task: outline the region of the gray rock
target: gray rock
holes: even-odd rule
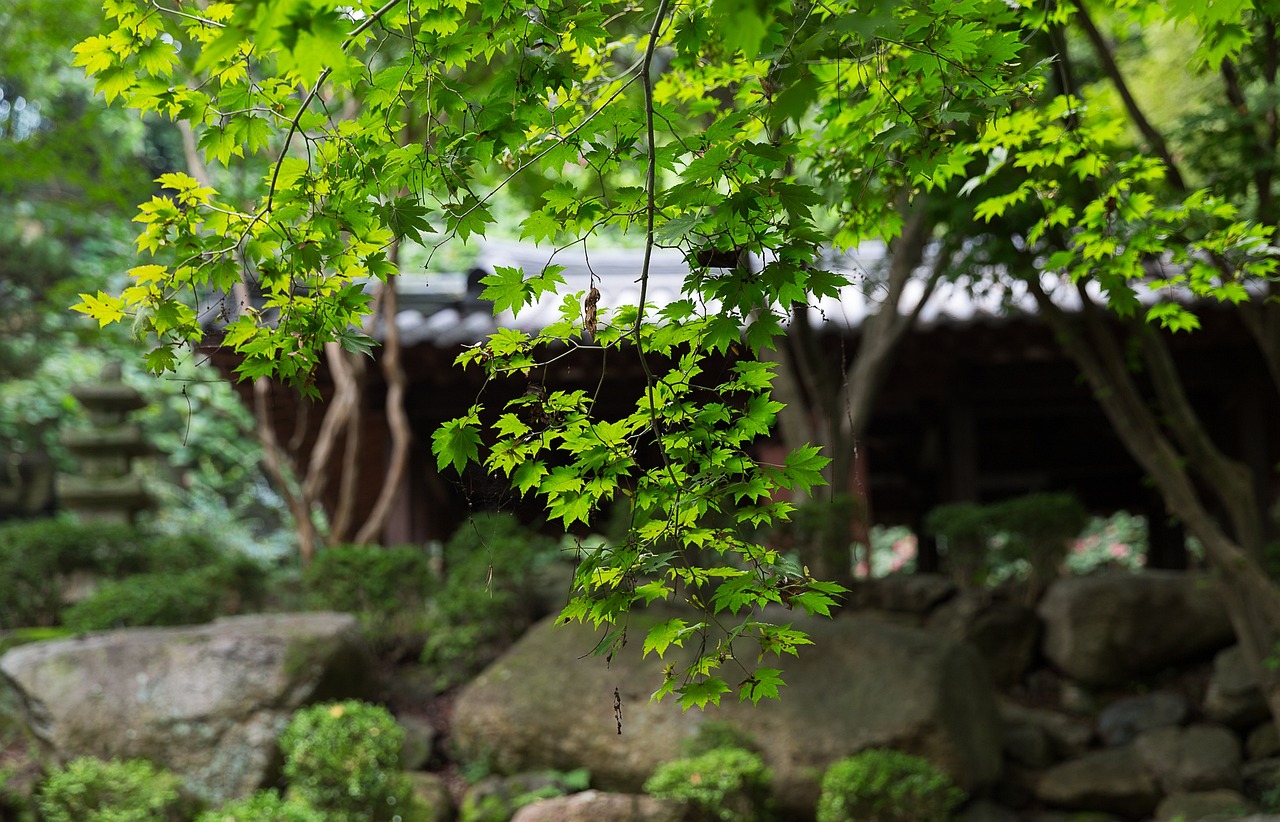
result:
[[[1073,716],[1045,709],[1027,708],[1010,701],[1002,701],[1000,705],[1000,713],[1005,724],[1006,734],[1017,725],[1029,724],[1040,728],[1048,738],[1053,755],[1058,759],[1066,759],[1080,756],[1088,749],[1093,733],[1089,724]]]
[[[1007,686],[1019,682],[1030,667],[1035,656],[1040,633],[1040,624],[1033,610],[1019,603],[993,598],[988,590],[963,592],[939,606],[927,622],[929,630],[937,630],[959,640],[970,642],[982,655],[997,686]]]
[[[1242,771],[1239,741],[1231,731],[1221,726],[1209,725],[1198,725],[1185,728],[1162,728],[1144,733],[1133,743],[1147,768],[1157,780],[1166,794],[1207,791],[1219,789],[1239,790],[1242,786]]]
[[[778,617],[809,632],[816,646],[782,662],[786,686],[779,701],[765,700],[754,706],[727,695],[720,708],[683,712],[672,700],[651,704],[650,695],[661,683],[666,662],[653,656],[642,662],[637,647],[658,614],[633,615],[631,645],[608,664],[588,654],[599,638],[581,626],[542,622],[460,694],[453,718],[453,742],[463,758],[488,759],[502,772],[588,767],[596,787],[635,793],[659,764],[678,755],[681,741],[694,735],[702,721],[719,719],[754,741],[773,772],[777,796],[782,808],[814,809],[820,776],[834,760],[871,747],[895,747],[930,759],[967,790],[994,781],[1001,769],[1000,723],[989,679],[975,650],[944,637],[867,618],[807,619],[783,611]],[[616,733],[615,688],[621,706],[622,734]]]
[[[404,771],[417,771],[425,768],[435,750],[435,745],[438,732],[432,725],[424,720],[411,716],[397,717],[397,723],[404,732],[400,764]]]
[[[935,574],[902,574],[870,580],[856,584],[851,594],[850,606],[925,616],[941,603],[954,595],[957,589],[954,583],[946,576]]]
[[[523,807],[512,817],[512,822],[681,822],[684,818],[684,811],[680,804],[657,799],[646,795],[612,793],[591,790],[569,796],[542,800]]]
[[[1045,803],[1064,808],[1097,811],[1133,817],[1146,815],[1154,810],[1160,797],[1159,785],[1148,771],[1134,746],[1125,746],[1091,753],[1053,767],[1042,773],[1036,784],[1036,796]]]
[[[1257,726],[1249,733],[1246,743],[1246,759],[1251,760],[1263,759],[1280,755],[1280,733],[1273,722],[1268,721]]]
[[[543,797],[561,796],[570,792],[560,773],[549,771],[535,773],[520,773],[508,776],[496,775],[485,777],[468,788],[461,801],[460,814],[464,819],[508,819],[522,806]]]
[[[1235,645],[1220,652],[1214,659],[1213,671],[1204,700],[1204,709],[1207,716],[1215,721],[1239,729],[1248,728],[1269,718],[1269,710],[1255,676],[1249,667],[1240,645]]]
[[[1026,767],[1034,769],[1042,769],[1054,763],[1056,760],[1049,735],[1042,726],[1028,722],[1006,722],[1004,728],[1003,751],[1010,760]]]
[[[1275,807],[1280,799],[1280,758],[1269,758],[1245,763],[1242,768],[1243,787],[1242,791],[1247,798],[1265,807]]]
[[[1157,822],[1221,822],[1234,821],[1254,810],[1254,805],[1236,791],[1222,789],[1213,791],[1186,793],[1175,793],[1164,798],[1157,807],[1155,815]]]
[[[1018,816],[1011,810],[995,802],[984,799],[979,799],[971,802],[954,818],[956,822],[1018,822]]]
[[[1046,625],[1042,651],[1057,668],[1073,678],[1089,684],[1115,684],[1213,651],[1231,643],[1234,634],[1218,591],[1208,576],[1172,571],[1147,571],[1137,574],[1120,572],[1058,579],[1049,588],[1037,611]]]
[[[412,785],[412,809],[406,816],[414,822],[452,822],[456,816],[456,810],[450,793],[444,780],[435,773],[413,772],[406,775]]]
[[[179,774],[194,793],[215,804],[251,793],[266,783],[277,766],[276,740],[294,709],[314,700],[362,695],[368,668],[355,618],[342,613],[230,617],[207,625],[183,628],[130,629],[22,646],[0,658],[0,671],[21,694],[28,726],[47,751],[64,761],[79,755],[146,758]]]
[[[1069,681],[1062,681],[1059,687],[1058,702],[1062,709],[1078,715],[1092,715],[1098,713],[1099,709],[1098,700],[1092,692],[1078,683]]]
[[[1179,694],[1166,691],[1160,691],[1119,700],[1104,709],[1098,719],[1098,733],[1105,745],[1113,747],[1131,742],[1142,732],[1158,728],[1179,725],[1184,721],[1188,713],[1187,701]]]

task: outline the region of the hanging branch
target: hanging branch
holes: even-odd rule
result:
[[[665,466],[674,484],[675,476],[664,446],[654,398],[656,381],[644,350],[642,330],[650,273],[652,254],[655,245],[657,154],[652,69],[654,53],[669,5],[669,0],[661,0],[650,31],[640,72],[644,96],[647,142],[647,164],[645,184],[646,198],[646,232],[640,278],[640,292],[633,335],[640,363],[646,379],[646,396],[648,400],[652,428]]]
[[[1166,179],[1170,186],[1180,193],[1188,189],[1162,134],[1149,122],[1132,93],[1115,59],[1109,44],[1103,36],[1086,10],[1083,0],[1074,0],[1077,11],[1076,19],[1095,50],[1102,68],[1116,89],[1133,123],[1149,144],[1152,151],[1165,165]]]

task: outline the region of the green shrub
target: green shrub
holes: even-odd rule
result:
[[[0,524],[0,628],[55,625],[62,605],[61,576],[80,569],[96,570],[108,563],[142,567],[145,562],[136,540],[137,532],[129,527],[104,524],[90,529],[68,520],[38,520]]]
[[[539,572],[556,557],[556,543],[521,525],[514,517],[504,514],[481,514],[464,524],[444,546],[446,572],[444,583],[431,602],[428,634],[420,660],[433,671],[436,688],[443,690],[467,680],[522,634],[538,615],[533,590]]]
[[[181,795],[179,777],[142,760],[102,761],[88,756],[70,761],[66,766],[51,773],[38,792],[36,803],[44,822],[184,822],[193,814],[192,803]]]
[[[436,585],[426,553],[414,546],[387,547],[363,545],[343,545],[323,549],[303,573],[308,608],[341,611],[355,614],[372,649],[381,656],[399,657],[419,655],[427,637],[428,621],[425,605],[427,595]]]
[[[403,732],[384,708],[357,701],[312,706],[294,714],[280,741],[285,760],[284,773],[293,795],[322,812],[326,822],[381,822],[392,819],[409,807],[410,788],[398,770]]]
[[[769,819],[768,811],[771,776],[759,755],[736,747],[721,747],[694,757],[671,761],[660,766],[644,785],[645,792],[658,798],[684,802],[695,819],[746,820]]]
[[[214,811],[207,811],[197,817],[196,822],[326,822],[325,817],[318,811],[299,800],[282,798],[276,791],[266,790],[245,798],[233,801]]]
[[[508,822],[520,808],[538,801],[567,795],[583,791],[589,787],[590,779],[589,770],[577,769],[569,772],[550,771],[520,774],[508,777],[489,776],[473,786],[464,797],[459,812],[459,822]]]
[[[893,750],[873,749],[842,760],[830,766],[823,779],[817,813],[817,822],[944,822],[966,798],[965,793],[954,785],[946,775],[922,758]]]
[[[695,734],[682,740],[680,744],[680,755],[685,758],[695,757],[720,748],[735,748],[759,754],[759,749],[750,735],[733,725],[722,720],[709,719],[700,723]]]
[[[304,572],[303,580],[311,607],[353,613],[403,610],[407,608],[420,608],[434,581],[426,554],[416,546],[385,547],[366,545],[341,545],[322,549]]]
[[[62,587],[67,575],[80,571],[109,580],[140,574],[184,572],[230,562],[234,567],[237,560],[228,559],[212,540],[202,535],[153,535],[136,527],[110,523],[81,523],[61,518],[0,524],[0,629],[29,626],[47,627],[57,624],[64,605]]]
[[[1088,514],[1077,498],[1069,493],[1037,493],[1011,498],[989,507],[991,519],[995,529],[1004,533],[1006,538],[1002,552],[1006,561],[1019,561],[1026,564],[1033,596],[1056,576],[1070,549],[1072,539],[1077,536],[1089,521]]]
[[[121,627],[190,625],[207,622],[219,615],[238,612],[261,599],[265,570],[249,557],[238,556],[226,558],[210,566],[177,573],[172,572],[140,574],[123,579],[103,582],[89,597],[65,609],[62,614],[63,625],[74,631],[104,630]]]
[[[212,565],[230,561],[235,564],[232,558],[244,556],[238,553],[230,553],[221,548],[217,542],[202,534],[161,534],[150,536],[143,544],[145,566],[141,569],[126,569],[130,572],[141,570],[152,572],[176,572],[201,569]],[[260,567],[255,560],[244,557],[244,564]],[[121,569],[112,569],[112,575],[117,576],[121,574]]]
[[[991,542],[994,532],[989,507],[971,503],[956,503],[939,506],[930,511],[925,520],[925,527],[928,532],[940,538],[939,548],[953,577],[959,585],[966,588],[984,584],[990,568],[991,552]]]

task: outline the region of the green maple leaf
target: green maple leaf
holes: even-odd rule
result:
[[[719,705],[721,696],[725,693],[730,692],[731,688],[720,677],[709,677],[701,682],[689,684],[676,690],[680,697],[679,702],[682,709],[687,710],[692,707],[703,708],[708,704]]]
[[[485,287],[481,294],[481,298],[493,303],[495,313],[510,311],[514,314],[526,305],[528,300],[528,291],[525,287],[524,271],[520,268],[505,266],[494,266],[494,273],[484,277],[479,281]]]
[[[481,408],[475,406],[467,416],[448,421],[434,432],[432,438],[432,450],[436,454],[438,470],[442,470],[448,465],[452,465],[455,471],[460,473],[469,462],[477,461],[480,440],[478,415]]]
[[[644,641],[642,649],[642,657],[646,657],[652,652],[662,658],[667,650],[673,645],[677,647],[683,647],[684,637],[697,629],[698,625],[691,626],[681,618],[673,618],[650,628]]]
[[[770,668],[757,668],[750,677],[740,684],[738,691],[739,701],[751,700],[753,704],[757,704],[763,698],[779,699],[779,687],[786,685],[781,676],[781,670]]]

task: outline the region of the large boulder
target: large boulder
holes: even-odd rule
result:
[[[939,606],[928,620],[928,628],[969,643],[978,650],[987,664],[992,677],[997,685],[1008,686],[1018,683],[1034,661],[1041,628],[1033,610],[1019,603],[993,597],[990,591],[965,591]]]
[[[1038,609],[1045,626],[1043,653],[1061,671],[1082,682],[1102,685],[1122,682],[1219,649],[1233,641],[1233,631],[1218,590],[1207,576],[1172,571],[1147,571],[1136,574],[1119,572],[1080,577],[1063,577],[1052,583]]]
[[[515,813],[512,822],[682,822],[686,817],[683,807],[678,803],[644,795],[609,793],[590,790],[568,796],[541,800],[525,806]]]
[[[1239,790],[1242,786],[1242,769],[1240,743],[1233,733],[1221,726],[1205,724],[1185,728],[1167,727],[1143,733],[1134,743],[1149,772],[1156,778],[1165,793],[1196,792],[1222,789]]]
[[[1237,729],[1249,728],[1269,718],[1269,710],[1258,684],[1257,679],[1247,662],[1242,648],[1237,644],[1218,653],[1214,660],[1213,671],[1205,696],[1204,711],[1209,718]]]
[[[146,758],[179,774],[194,793],[214,803],[249,794],[265,784],[278,766],[277,738],[294,710],[310,701],[358,695],[366,689],[367,666],[356,621],[349,615],[330,613],[232,617],[196,627],[127,629],[22,646],[0,658],[0,670],[20,694],[27,724],[49,753],[64,761],[80,755]]]
[[[1103,710],[1098,718],[1098,734],[1105,745],[1113,747],[1132,742],[1141,732],[1182,724],[1190,710],[1186,700],[1181,694],[1170,691],[1156,691],[1151,693],[1120,699]]]
[[[753,740],[773,771],[777,794],[783,807],[814,811],[821,774],[834,760],[871,747],[893,747],[927,757],[967,789],[989,783],[998,776],[1001,763],[1001,728],[992,688],[981,659],[972,648],[939,635],[870,618],[806,619],[782,612],[810,635],[816,644],[782,663],[787,686],[780,701],[765,700],[755,707],[726,694],[722,707],[683,712],[672,700],[651,704],[650,695],[660,685],[667,660],[641,660],[637,647],[655,615],[632,616],[631,644],[608,664],[588,654],[598,637],[580,626],[554,626],[550,619],[539,624],[459,695],[453,720],[453,740],[459,752],[467,758],[486,759],[504,772],[588,767],[595,787],[634,793],[660,763],[678,757],[682,741],[696,734],[701,723],[715,719]]]
[[[1210,791],[1171,794],[1161,801],[1156,810],[1155,815],[1156,822],[1237,822],[1256,808],[1247,799],[1237,792],[1229,789],[1219,789]]]
[[[1050,768],[1041,774],[1035,788],[1036,797],[1049,805],[1066,808],[1113,813],[1134,817],[1145,816],[1154,810],[1161,796],[1158,783],[1148,770],[1142,758],[1133,745],[1094,752]]]

